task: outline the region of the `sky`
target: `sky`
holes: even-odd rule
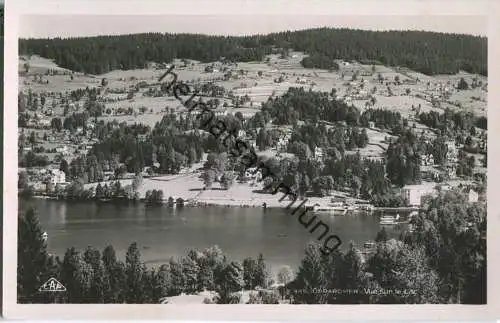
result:
[[[80,37],[84,36],[111,35],[150,32],[189,33],[199,33],[217,35],[242,35],[263,34],[288,30],[296,30],[319,27],[350,28],[372,30],[420,30],[451,33],[460,33],[487,36],[488,24],[488,17],[482,16],[440,16],[436,15],[388,16],[369,16],[301,15],[263,15],[138,15],[134,16],[126,15],[24,15],[19,18],[19,37],[26,38]]]

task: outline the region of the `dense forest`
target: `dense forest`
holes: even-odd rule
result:
[[[123,261],[118,259],[114,247],[108,246],[102,252],[92,247],[79,251],[74,248],[68,248],[62,259],[48,254],[47,246],[42,237],[43,230],[33,209],[19,216],[18,235],[18,302],[24,303],[159,303],[165,297],[185,294],[195,294],[204,290],[217,292],[214,297],[205,299],[204,303],[232,304],[241,302],[241,290],[254,290],[247,303],[260,304],[277,304],[281,302],[296,304],[388,304],[438,303],[486,304],[486,206],[482,204],[467,204],[465,195],[450,190],[428,201],[421,212],[412,221],[416,228],[414,233],[405,232],[396,240],[388,240],[387,234],[383,229],[376,237],[377,246],[371,256],[364,256],[352,245],[345,251],[337,251],[327,256],[320,253],[318,245],[308,245],[300,267],[295,271],[286,266],[279,270],[277,277],[272,276],[264,257],[250,258],[239,261],[230,259],[216,246],[202,251],[192,250],[183,257],[172,259],[155,268],[147,268],[141,257],[138,244],[132,242]],[[56,277],[68,290],[63,293],[40,293],[37,289],[51,277]],[[338,290],[356,289],[359,293],[317,293],[317,289]],[[276,289],[268,288],[275,280],[283,286]],[[382,293],[377,291],[390,289],[391,293]],[[258,293],[256,287],[264,288]]]
[[[369,64],[378,63],[391,66],[403,66],[427,74],[453,74],[461,70],[487,76],[487,38],[474,36],[415,31],[370,31],[343,29],[320,28],[307,30],[241,37],[213,36],[194,34],[173,34],[151,33],[115,36],[107,36],[61,39],[21,39],[19,45],[20,54],[34,54],[53,59],[62,67],[81,72],[96,74],[102,74],[114,69],[125,69],[143,68],[147,62],[167,63],[176,58],[193,59],[205,62],[215,61],[223,58],[230,61],[240,62],[263,60],[265,55],[275,53],[285,55],[288,49],[303,51],[311,56],[302,61],[303,66],[330,69],[337,69],[336,59],[354,60]]]

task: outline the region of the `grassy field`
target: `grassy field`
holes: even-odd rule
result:
[[[348,93],[353,72],[358,70],[360,74],[355,82],[359,84],[364,79],[363,90],[370,94],[376,88],[373,97],[377,100],[373,108],[382,108],[400,112],[405,117],[411,115],[410,107],[421,105],[421,111],[426,112],[433,110],[442,111],[437,108],[433,108],[429,100],[416,97],[417,93],[424,97],[429,95],[426,82],[430,82],[431,89],[441,84],[451,87],[462,77],[470,84],[474,78],[486,83],[486,78],[465,73],[432,77],[411,71],[401,70],[379,65],[374,66],[355,63],[340,63],[340,71],[334,72],[318,69],[306,69],[300,66],[300,62],[304,55],[293,51],[288,59],[281,59],[276,55],[269,55],[269,62],[259,62],[239,63],[231,67],[234,75],[239,75],[238,79],[223,80],[223,72],[205,73],[204,69],[208,64],[201,64],[195,61],[190,61],[187,67],[175,69],[179,81],[190,81],[213,82],[238,96],[248,95],[255,110],[272,95],[278,96],[287,91],[289,87],[302,87],[316,91],[330,92],[334,87],[337,91],[337,95],[342,97]],[[74,73],[72,81],[68,70],[59,67],[50,60],[33,56],[28,61],[26,57],[22,57],[19,63],[19,70],[23,71],[25,62],[29,63],[29,76],[19,75],[20,89],[26,92],[28,88],[36,92],[56,92],[88,87],[98,87],[104,77],[108,82],[107,89],[126,91],[122,94],[107,93],[106,98],[120,101],[105,103],[106,107],[115,111],[121,108],[127,109],[130,107],[137,111],[141,107],[148,107],[148,114],[132,116],[138,121],[151,125],[160,120],[165,109],[181,109],[180,103],[174,98],[152,98],[142,96],[143,89],[130,100],[125,99],[129,89],[139,82],[144,81],[151,85],[167,70],[153,68],[122,71],[117,70],[97,76]],[[470,110],[482,115],[487,113],[487,93],[479,88],[472,90],[454,92],[448,100],[442,102],[442,107]],[[416,84],[389,85],[394,96],[386,96],[386,82],[393,82],[397,76],[401,82],[418,78],[420,82]],[[116,116],[103,116],[104,120],[116,119],[120,121],[132,122],[130,117]],[[367,100],[355,100],[351,103],[361,110],[365,109]],[[49,80],[48,85],[33,81],[35,74],[41,74],[43,81]],[[44,75],[47,70],[56,70],[69,75]],[[281,76],[285,79],[280,83],[274,82]],[[382,85],[378,80],[379,73],[384,80]],[[58,106],[54,113],[62,113]],[[411,95],[405,94],[408,88]],[[257,75],[262,71],[262,76]]]

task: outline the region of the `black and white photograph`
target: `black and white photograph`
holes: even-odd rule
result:
[[[488,53],[488,15],[335,15],[334,6],[329,15],[196,14],[113,14],[30,13],[17,16],[17,61],[5,60],[17,72],[17,82],[5,85],[16,88],[17,100],[3,110],[17,111],[4,129],[4,137],[10,136],[10,166],[4,173],[16,174],[17,188],[12,185],[5,203],[12,203],[10,234],[15,237],[16,304],[156,304],[204,309],[221,305],[262,306],[343,305],[354,310],[353,305],[490,305],[487,270],[488,118]]]

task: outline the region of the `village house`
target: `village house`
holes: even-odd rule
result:
[[[232,111],[233,115],[234,115],[238,112],[240,112],[242,115],[244,119],[249,119],[253,117],[258,110],[249,111],[249,109],[244,108],[240,108]]]
[[[435,164],[434,158],[432,154],[428,154],[421,156],[420,162],[421,166],[431,166]]]
[[[29,128],[33,128],[37,127],[37,121],[33,119],[29,119],[26,124],[26,127]]]
[[[454,140],[450,140],[446,142],[447,150],[447,152],[446,157],[449,163],[456,163],[458,159],[458,152],[456,148],[456,145]]]
[[[44,118],[43,118],[38,121],[38,125],[43,128],[50,127],[51,125],[51,120]]]
[[[323,150],[323,149],[319,147],[315,147],[314,153],[314,157],[318,160],[322,160],[324,155]]]
[[[247,138],[246,137],[246,131],[242,129],[240,129],[239,131],[238,129],[237,137],[241,139]]]
[[[252,180],[258,181],[262,179],[262,173],[260,168],[255,167],[251,167],[251,168],[246,169],[245,173],[245,177]]]
[[[289,141],[291,137],[291,133],[289,132],[288,132],[283,135],[283,136],[278,139],[277,146],[276,148],[279,150],[286,150]]]
[[[104,171],[103,174],[103,180],[106,181],[113,180],[115,176],[115,173],[112,171]]]
[[[54,185],[56,185],[60,183],[66,183],[66,174],[62,171],[58,169],[52,169],[50,175],[50,182]]]
[[[248,145],[248,147],[256,147],[256,140],[249,140],[246,142]]]
[[[402,196],[407,206],[421,206],[422,201],[422,197],[428,195],[432,195],[436,192],[433,185],[427,184],[423,184],[419,185],[409,185],[405,186],[402,190]]]
[[[355,96],[354,94],[354,98],[357,100],[365,100],[369,99],[369,95],[367,91],[363,90],[360,90]]]
[[[468,193],[468,202],[470,203],[474,203],[478,202],[479,198],[479,194],[475,191],[472,189],[470,189]]]
[[[348,95],[345,95],[343,99],[344,102],[348,104],[351,103],[352,103],[352,97]]]
[[[137,138],[139,142],[143,142],[146,141],[147,137],[147,134],[139,134],[138,133]]]
[[[432,181],[441,182],[443,179],[443,177],[441,173],[437,170],[433,169],[428,169],[430,170],[422,170],[422,177],[423,179],[427,179]]]
[[[308,81],[304,78],[297,78],[296,83],[301,84],[306,84],[307,82]]]
[[[60,153],[66,156],[67,155],[69,155],[69,150],[67,146],[65,145],[61,145],[57,147],[56,148],[56,152],[59,153]]]
[[[386,157],[380,156],[363,156],[364,160],[368,160],[374,162],[384,162],[385,158]],[[384,166],[385,168],[385,165]]]
[[[456,165],[447,165],[446,170],[447,174],[450,178],[454,178],[456,175],[457,168]]]
[[[225,116],[229,114],[229,113],[228,109],[224,108],[218,108],[214,110],[213,111],[214,115],[218,117],[221,116]]]
[[[40,181],[33,183],[33,190],[39,192],[45,192],[47,187],[48,186],[44,183]]]
[[[479,148],[483,150],[486,150],[487,148],[487,138],[482,139],[479,143]]]
[[[89,119],[86,123],[86,127],[89,129],[94,129],[95,127],[95,123],[93,119]]]

